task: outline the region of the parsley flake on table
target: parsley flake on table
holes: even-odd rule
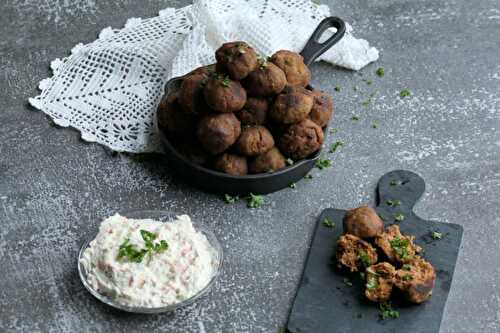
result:
[[[350,287],[353,285],[351,281],[347,278],[344,278],[343,280],[344,284]]]
[[[308,174],[304,176],[304,179],[308,179],[309,180],[313,178],[312,174]]]
[[[394,186],[399,185],[398,181],[394,180],[393,179],[390,183],[390,186]]]
[[[435,231],[434,230],[431,234],[432,239],[434,240],[438,240],[442,239],[442,235],[443,237],[442,233]]]
[[[337,133],[338,129],[336,128],[332,128],[328,131],[332,134],[333,134]]]
[[[332,228],[335,226],[335,223],[331,220],[328,218],[326,218],[323,220],[323,224],[325,227]]]
[[[228,194],[224,194],[224,201],[229,204],[232,204],[239,200],[239,196],[238,195],[234,196],[232,196]]]
[[[294,161],[290,158],[288,158],[285,160],[286,164],[286,165],[290,166],[294,164]]]
[[[380,303],[380,308],[381,314],[380,312],[380,317],[384,320],[388,318],[392,318],[396,319],[400,317],[399,311],[397,311],[393,309],[391,303],[387,302],[383,303]]]
[[[336,85],[334,89],[335,91],[340,92],[341,91],[341,87],[338,85]]]
[[[359,121],[360,118],[357,116],[352,116],[351,119],[353,121]]]
[[[249,194],[251,195],[246,198],[247,202],[247,207],[250,208],[259,208],[264,202],[264,197],[260,195],[255,195],[251,193]]]
[[[392,206],[397,206],[401,204],[401,201],[399,200],[387,200],[386,203],[387,205]]]
[[[395,221],[401,222],[402,221],[405,219],[405,215],[401,213],[399,213],[394,216]]]
[[[372,126],[372,128],[377,129],[379,125],[377,124],[379,123],[373,123]]]
[[[402,98],[410,96],[411,94],[409,90],[405,89],[406,90],[402,90],[400,93],[400,97]]]
[[[340,147],[344,145],[345,144],[341,141],[336,141],[335,143],[331,144],[329,152],[332,153],[333,153]]]
[[[321,170],[328,168],[332,166],[332,162],[330,159],[324,158],[319,158],[315,163],[315,167]]]
[[[297,188],[296,187],[296,183],[294,182],[293,182],[289,184],[289,187],[293,189]]]
[[[385,72],[384,68],[380,67],[378,69],[377,67],[376,74],[377,76],[382,77],[385,75]]]

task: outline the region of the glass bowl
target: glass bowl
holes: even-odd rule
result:
[[[215,250],[214,266],[213,275],[205,287],[189,298],[177,303],[161,307],[135,307],[121,303],[94,289],[91,284],[87,281],[87,272],[80,259],[92,240],[96,237],[97,233],[85,241],[80,250],[78,256],[78,272],[81,280],[85,288],[95,297],[102,302],[117,309],[128,312],[135,313],[152,314],[157,313],[170,312],[193,303],[208,293],[215,282],[221,271],[223,262],[223,253],[222,248],[214,234],[204,226],[192,221],[192,223],[195,229],[205,235],[208,241]],[[167,223],[171,222],[179,215],[183,215],[167,211],[147,210],[136,211],[120,212],[120,215],[133,219],[151,219]]]

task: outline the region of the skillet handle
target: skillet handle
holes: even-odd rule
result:
[[[344,35],[346,29],[345,24],[343,20],[337,17],[328,17],[321,21],[320,23],[313,33],[300,53],[304,59],[304,63],[309,66],[313,61],[330,48],[340,40]],[[329,39],[322,43],[318,42],[321,36],[325,31],[334,26],[337,30]]]

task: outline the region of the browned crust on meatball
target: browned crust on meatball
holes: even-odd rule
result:
[[[304,87],[308,85],[310,81],[311,77],[311,73],[309,69],[305,64],[301,55],[297,53],[291,51],[285,50],[280,50],[273,54],[270,60],[280,68],[285,73],[288,84],[300,86]]]
[[[323,92],[319,91],[313,91],[312,93],[313,99],[313,103],[309,117],[313,121],[320,127],[325,127],[329,122],[333,112],[333,102],[331,96]]]
[[[230,80],[227,76],[219,75],[213,75],[208,81],[205,86],[203,91],[206,103],[214,110],[220,112],[233,112],[241,109],[245,105],[247,97],[246,92],[238,81]]]
[[[222,172],[232,175],[240,176],[248,174],[248,169],[247,162],[246,158],[235,154],[224,153],[224,154],[218,157],[215,163],[215,169]]]
[[[388,301],[391,295],[393,288],[395,272],[396,272],[395,268],[390,263],[382,262],[377,264],[369,266],[365,272],[365,296],[370,300],[376,302],[384,302]]]
[[[202,66],[195,69],[187,74],[186,76],[193,75],[198,75],[196,74],[204,75],[207,77],[211,75],[215,72],[215,64],[209,64],[211,65]]]
[[[305,119],[298,123],[291,125],[285,132],[279,141],[280,145],[279,146],[284,155],[293,159],[294,160],[298,160],[308,156],[319,149],[324,139],[324,135],[321,128],[309,119]]]
[[[250,173],[256,174],[257,173],[262,173],[274,171],[284,168],[286,164],[284,156],[281,153],[276,147],[274,147],[264,153],[259,155],[250,163],[249,168]]]
[[[343,223],[344,233],[352,234],[364,239],[372,238],[384,232],[384,226],[383,222],[378,215],[375,210],[370,207],[366,206],[362,206],[351,210],[347,212],[343,219]]]
[[[270,115],[274,121],[286,124],[291,124],[296,123],[306,118],[311,111],[313,104],[313,97],[309,91],[300,87],[287,86],[281,94],[279,94],[275,101]]]
[[[248,74],[256,69],[258,65],[256,51],[246,43],[241,41],[225,43],[216,51],[217,70],[223,72],[227,72],[233,80],[241,80],[248,76]]]
[[[384,232],[376,236],[374,240],[376,244],[388,259],[391,263],[404,263],[412,259],[421,251],[421,247],[414,244],[415,236],[401,234],[400,229],[398,225],[389,225]]]
[[[241,132],[241,126],[239,120],[231,113],[222,113],[220,114],[213,114],[207,115],[201,118],[198,125],[197,134],[198,139],[204,148],[209,152],[213,154],[218,154],[224,151],[236,142]]]
[[[395,277],[395,285],[402,293],[405,299],[410,302],[419,304],[427,300],[432,295],[432,291],[435,285],[436,275],[434,268],[430,263],[419,257],[416,257],[404,264],[402,268],[397,271]]]
[[[268,100],[264,98],[252,97],[248,97],[245,106],[240,110],[236,112],[236,115],[243,125],[263,125],[266,121],[269,104]]]
[[[261,59],[259,66],[246,77],[243,83],[249,95],[252,96],[263,97],[278,94],[283,90],[287,82],[284,72],[278,67],[272,63]]]
[[[178,101],[181,106],[186,113],[197,114],[201,112],[205,106],[204,101],[203,94],[204,86],[207,80],[207,76],[203,74],[192,74],[194,75],[189,75],[183,78],[178,94]]]
[[[236,148],[241,155],[248,156],[256,156],[265,152],[272,148],[274,145],[274,140],[272,135],[267,128],[263,126],[257,125],[255,126],[250,126],[243,129],[241,134],[236,144]]]
[[[356,236],[348,234],[339,237],[337,243],[336,254],[337,264],[338,268],[347,268],[352,272],[356,272],[364,269],[366,267],[378,261],[377,253],[375,249],[372,245]]]
[[[195,128],[196,121],[193,115],[185,113],[177,102],[177,93],[172,93],[167,97],[162,99],[157,109],[157,118],[158,126],[162,132],[169,135],[170,138],[183,138],[193,135]]]

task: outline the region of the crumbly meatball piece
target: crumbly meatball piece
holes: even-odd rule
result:
[[[324,139],[324,135],[321,128],[309,119],[305,119],[298,123],[291,125],[284,133],[280,140],[280,149],[284,154],[284,155],[293,159],[294,160],[299,160],[306,157],[319,149]]]
[[[384,231],[384,226],[383,222],[374,209],[370,207],[366,206],[363,206],[350,210],[347,212],[343,219],[343,223],[344,233],[352,234],[364,239],[368,238],[372,238],[380,234]]]
[[[257,55],[254,49],[244,42],[237,41],[235,42],[225,43],[216,51],[217,69],[220,72],[227,72],[233,80],[241,80],[258,67]]]
[[[333,110],[333,104],[331,96],[323,92],[319,91],[313,91],[312,93],[313,99],[313,103],[311,111],[309,115],[309,118],[316,123],[319,127],[324,127],[328,124],[332,114]]]
[[[269,116],[277,122],[285,124],[291,124],[296,123],[306,118],[311,111],[313,104],[313,97],[310,91],[301,87],[287,86],[281,94],[279,94],[275,101]]]
[[[280,50],[273,54],[271,58],[271,61],[284,71],[288,84],[300,86],[304,87],[308,85],[311,78],[311,74],[309,68],[305,64],[301,55],[297,53],[291,51],[285,50]]]
[[[244,175],[248,174],[248,169],[247,162],[246,158],[235,154],[225,153],[218,157],[215,163],[215,169],[222,172],[232,175],[237,175],[235,176]]]
[[[269,104],[267,99],[263,98],[252,97],[248,97],[245,106],[240,110],[236,112],[236,115],[243,125],[263,125],[266,121],[268,109]]]
[[[241,132],[241,126],[239,120],[231,113],[223,113],[219,114],[213,114],[207,115],[201,118],[198,125],[197,134],[198,139],[203,147],[209,152],[213,154],[218,154],[222,152],[232,145],[238,138]]]
[[[207,76],[203,74],[195,74],[184,77],[179,90],[178,100],[183,109],[186,113],[193,114],[197,114],[203,111],[206,107],[203,96],[203,89],[205,84],[207,80]]]
[[[243,129],[241,134],[239,138],[236,143],[236,148],[239,152],[241,154],[245,156],[256,156],[265,152],[271,149],[274,145],[274,140],[272,134],[263,126],[257,125],[255,126],[250,126]]]
[[[205,165],[209,159],[209,155],[207,153],[196,139],[191,138],[186,141],[181,142],[175,145],[175,149],[190,162],[200,165]]]
[[[388,301],[391,295],[393,287],[394,282],[394,278],[396,270],[390,263],[382,262],[377,264],[369,266],[365,272],[365,296],[370,300],[376,302],[384,302]]]
[[[284,168],[286,164],[284,156],[281,153],[276,147],[274,147],[264,153],[259,155],[250,163],[249,168],[250,173],[256,174],[259,173],[264,173],[278,170]]]
[[[157,119],[159,128],[165,133],[168,133],[169,137],[174,139],[187,137],[193,135],[195,129],[196,121],[193,115],[184,112],[177,101],[177,93],[173,93],[168,96],[163,98],[158,107],[157,112]]]
[[[375,244],[378,246],[391,263],[404,263],[415,257],[421,250],[421,248],[413,243],[415,237],[413,236],[402,235],[398,225],[392,225],[387,227],[385,231],[375,237]]]
[[[395,277],[395,285],[402,293],[405,299],[410,302],[419,304],[427,300],[432,295],[432,291],[435,284],[436,276],[435,270],[430,263],[419,257],[410,260],[402,266],[402,268],[397,271]]]
[[[262,97],[274,95],[279,93],[283,90],[287,83],[285,74],[280,68],[264,59],[259,59],[259,66],[247,76],[243,83],[249,95],[253,96]]]
[[[211,77],[206,84],[204,88],[204,95],[206,103],[214,110],[220,112],[233,112],[242,109],[246,102],[247,97],[246,92],[238,81],[231,80],[226,76],[220,74]]]
[[[337,265],[340,268],[346,267],[352,272],[362,271],[364,268],[376,263],[378,258],[376,250],[372,245],[356,236],[348,234],[338,237],[336,253]]]

